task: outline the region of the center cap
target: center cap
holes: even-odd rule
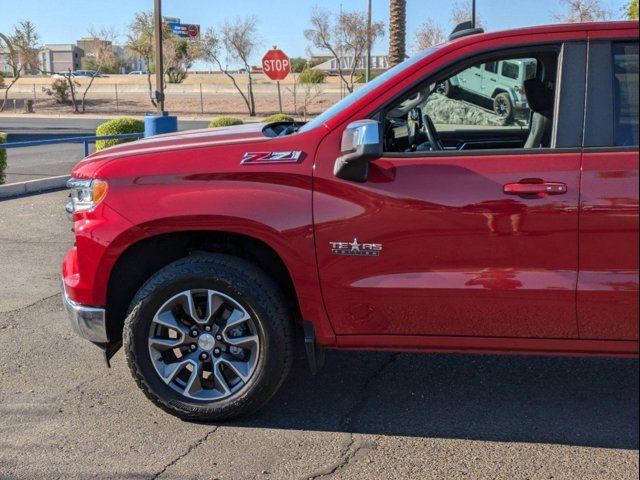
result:
[[[198,346],[203,350],[212,350],[215,344],[215,340],[214,336],[208,333],[203,333],[198,339]]]

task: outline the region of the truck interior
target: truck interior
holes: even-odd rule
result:
[[[558,49],[546,46],[537,51],[528,50],[524,53],[496,53],[451,68],[434,78],[429,78],[406,94],[390,104],[382,113],[385,152],[399,154],[422,154],[426,152],[499,149],[534,149],[551,147],[558,66]],[[487,64],[496,64],[504,64],[529,66],[518,76],[512,74],[501,83],[500,71],[495,74],[485,74]],[[501,114],[499,101],[503,102],[509,109],[507,114]]]

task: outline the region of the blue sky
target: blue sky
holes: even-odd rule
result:
[[[203,28],[216,26],[228,19],[241,15],[254,15],[258,17],[262,51],[266,51],[271,45],[277,45],[291,56],[304,56],[308,45],[303,32],[307,28],[310,14],[315,5],[338,13],[341,3],[345,10],[366,9],[367,0],[236,0],[229,2],[222,0],[163,0],[164,15],[179,17],[186,23],[200,23]],[[135,12],[152,8],[153,0],[57,0],[54,7],[52,0],[0,0],[0,32],[9,33],[12,25],[23,19],[28,19],[35,23],[44,43],[70,43],[86,35],[90,27],[114,26],[123,36]],[[552,23],[554,14],[562,12],[563,6],[560,0],[477,0],[478,12],[485,22],[488,30],[498,30],[523,26]],[[412,44],[414,30],[429,17],[440,23],[447,32],[452,28],[450,20],[452,0],[407,0],[408,44]],[[388,0],[373,0],[373,15],[375,20],[388,21]],[[616,17],[620,15],[624,0],[602,0],[603,6],[613,12]],[[374,53],[386,53],[386,37],[374,47]]]

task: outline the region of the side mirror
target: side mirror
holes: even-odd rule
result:
[[[334,175],[340,178],[347,180],[361,182],[365,182],[368,177],[368,168],[369,162],[381,157],[383,153],[383,145],[382,124],[374,120],[359,120],[348,125],[342,136],[341,149],[342,154],[336,161],[334,168]]]

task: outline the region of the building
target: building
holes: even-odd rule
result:
[[[40,62],[42,70],[46,73],[67,72],[70,68],[72,71],[81,69],[81,61],[84,56],[84,50],[73,44],[46,44],[40,54]]]
[[[372,71],[383,71],[389,68],[388,55],[372,55],[371,60],[371,67]],[[332,57],[312,68],[315,70],[319,70],[328,73],[335,73],[339,70],[337,58]],[[354,56],[345,56],[340,58],[340,69],[343,71],[348,71],[352,70],[354,62]],[[358,62],[356,69],[357,71],[365,70],[366,66],[366,58],[364,55]]]
[[[76,46],[84,51],[85,55],[90,56],[95,54],[99,50],[104,48],[108,48],[112,46],[112,41],[101,40],[91,37],[86,37],[76,41]]]

